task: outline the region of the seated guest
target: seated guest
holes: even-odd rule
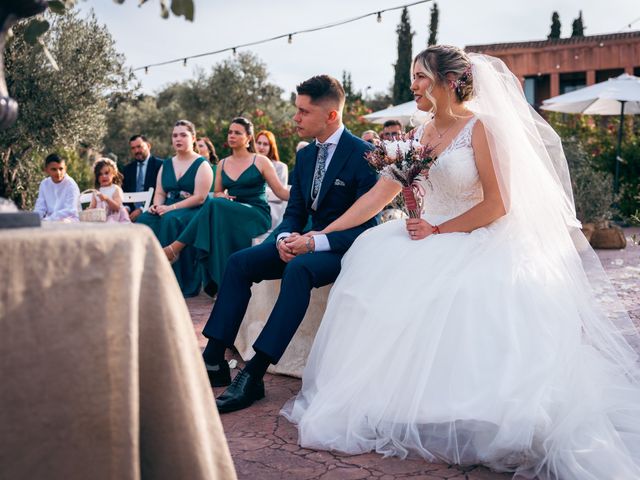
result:
[[[127,164],[123,169],[123,182],[122,187],[125,192],[139,192],[146,191],[150,188],[155,188],[158,173],[163,161],[151,155],[150,150],[151,145],[144,135],[136,134],[129,138],[130,150],[134,160]],[[125,206],[129,211],[129,216],[131,221],[136,221],[139,216],[142,212],[143,203],[127,204]]]
[[[66,160],[55,153],[46,156],[44,169],[48,176],[40,183],[38,195],[35,206],[34,211],[39,214],[40,218],[45,221],[78,221],[79,189],[76,183],[70,176],[66,174]]]
[[[196,215],[208,197],[213,179],[213,172],[207,160],[194,151],[196,136],[194,124],[186,120],[179,120],[173,128],[172,142],[176,155],[164,161],[158,175],[154,197],[154,203],[149,210],[138,217],[138,223],[146,224],[153,230],[161,245],[165,246],[177,238]],[[193,248],[184,251],[180,262],[174,263],[173,269],[184,296],[194,296],[199,293],[201,282],[192,269],[196,261],[196,253]]]
[[[389,140],[387,141],[393,140],[397,138],[404,133],[403,127],[401,122],[397,120],[393,119],[391,120],[387,120],[383,125],[383,130],[381,136],[382,140]]]
[[[266,157],[255,153],[253,126],[247,118],[239,117],[232,120],[228,132],[227,142],[233,153],[220,162],[220,172],[216,177],[214,198],[210,198],[181,234],[174,237],[175,241],[164,249],[169,260],[175,262],[187,246],[192,245],[197,249],[204,276],[202,280],[208,294],[213,295],[221,281],[228,257],[234,252],[249,247],[253,238],[266,232],[271,226],[270,208],[266,200],[265,189],[267,183],[279,199],[289,200],[289,191],[279,182],[273,162]]]
[[[130,223],[129,215],[126,209],[123,205],[123,192],[120,186],[122,179],[122,174],[118,171],[116,162],[108,158],[100,158],[94,164],[94,174],[95,180],[94,185],[98,192],[93,195],[89,208],[103,208],[107,213],[106,221],[116,223]]]
[[[267,130],[261,130],[256,136],[256,149],[257,153],[265,156],[272,161],[281,184],[286,186],[288,181],[288,167],[285,163],[280,161],[276,140],[274,134]]]
[[[219,161],[215,148],[211,140],[208,137],[202,136],[197,139],[196,145],[196,152],[207,159],[208,159],[213,171],[214,177],[214,181],[212,184],[211,191],[212,193],[214,188],[215,182],[215,178],[217,171],[217,165]]]
[[[213,166],[217,165],[219,161],[215,148],[212,142],[209,138],[205,136],[198,137],[196,144],[196,149],[199,154],[209,160],[209,163]]]
[[[362,133],[361,138],[363,140],[374,145],[378,145],[380,142],[380,138],[378,134],[373,130],[366,130],[366,131]]]

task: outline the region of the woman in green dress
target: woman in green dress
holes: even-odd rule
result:
[[[178,257],[182,258],[187,246],[193,246],[197,249],[201,265],[202,281],[208,294],[212,294],[217,290],[228,258],[234,252],[251,246],[251,239],[268,231],[271,226],[270,210],[266,198],[265,189],[267,183],[279,199],[289,200],[289,191],[279,180],[272,162],[267,157],[255,153],[253,126],[249,120],[241,117],[232,120],[229,128],[227,142],[233,153],[219,163],[215,182],[214,197],[207,200],[203,207],[179,236],[164,249],[169,261],[175,261]]]
[[[195,127],[190,121],[180,120],[175,124],[172,135],[172,143],[176,154],[173,158],[165,159],[159,171],[154,198],[154,205],[146,212],[140,216],[137,223],[146,224],[152,229],[163,247],[179,236],[198,212],[207,198],[213,182],[213,173],[208,161],[194,151],[195,135]],[[193,272],[197,263],[195,249],[191,248],[184,251],[179,262],[174,262],[173,269],[184,296],[194,296],[199,293],[201,284]]]
[[[216,172],[219,161],[215,148],[212,142],[208,137],[203,136],[197,138],[196,145],[196,152],[202,156],[208,159],[213,171],[214,179],[210,191],[213,192],[214,191],[215,181]]]

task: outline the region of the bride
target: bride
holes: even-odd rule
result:
[[[298,426],[300,444],[305,447],[336,450],[352,454],[371,451],[403,457],[417,454],[426,459],[466,465],[482,463],[495,470],[516,472],[518,478],[595,480],[640,478],[640,377],[637,332],[617,298],[597,258],[580,231],[575,213],[567,165],[558,136],[526,103],[519,82],[500,60],[447,46],[431,46],[414,59],[412,89],[420,110],[433,111],[433,119],[413,132],[422,143],[434,146],[438,159],[421,185],[426,191],[423,218],[388,222],[361,234],[343,259],[342,271],[334,285],[303,376],[302,390],[281,412]],[[400,191],[400,185],[384,174],[373,189],[322,233],[349,228],[373,216]]]

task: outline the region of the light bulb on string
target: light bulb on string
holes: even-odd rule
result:
[[[377,22],[380,23],[382,22],[382,17],[381,12],[377,12]]]
[[[292,44],[292,38],[293,40],[292,34],[289,34],[288,37],[288,44]]]
[[[183,67],[187,67],[187,58],[184,58],[183,61]]]
[[[149,73],[149,67],[146,67],[145,65],[144,69],[144,73],[147,74]]]
[[[232,48],[232,53],[234,57],[237,55],[237,52],[235,47]]]

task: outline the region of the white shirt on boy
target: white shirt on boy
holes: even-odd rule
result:
[[[49,176],[40,183],[38,196],[34,210],[40,217],[43,221],[58,221],[67,220],[78,221],[78,205],[80,192],[76,182],[68,175],[66,174],[60,183],[55,183]]]

